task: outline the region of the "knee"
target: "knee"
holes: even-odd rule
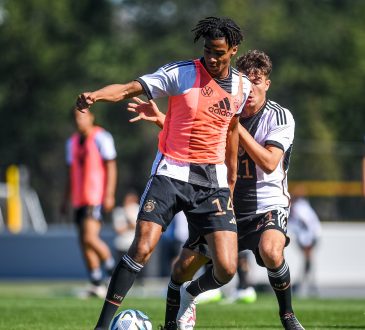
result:
[[[273,244],[269,242],[269,243],[264,244],[260,244],[259,249],[260,255],[266,267],[271,268],[276,268],[280,266],[284,258],[283,253],[283,247],[277,244]]]
[[[227,282],[231,280],[233,278],[237,271],[237,267],[238,267],[237,261],[233,262],[230,262],[228,266],[227,264],[226,271],[226,272],[228,280]]]
[[[129,247],[128,255],[139,264],[145,265],[149,259],[152,253],[160,238],[162,231],[160,225],[154,223],[141,220],[137,222],[135,237],[130,248]]]
[[[225,284],[229,282],[234,276],[237,270],[237,261],[231,260],[229,261],[228,261],[224,264],[214,268],[214,272],[215,276],[220,283]]]
[[[140,240],[138,241],[134,240],[130,248],[128,253],[132,258],[134,260],[138,263],[142,264],[146,264],[150,257],[154,249],[152,244],[149,241],[145,240]]]
[[[84,234],[81,240],[83,245],[87,247],[89,247],[93,246],[95,241],[95,237],[91,234],[89,233],[85,233],[87,234]]]

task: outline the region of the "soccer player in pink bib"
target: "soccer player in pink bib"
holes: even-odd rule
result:
[[[195,324],[195,297],[205,291],[220,287],[231,280],[237,269],[237,226],[230,197],[236,180],[238,141],[238,119],[250,89],[250,81],[231,66],[231,59],[236,53],[243,38],[240,28],[229,18],[208,17],[200,21],[193,30],[195,42],[202,38],[204,42],[203,57],[193,60],[174,62],[163,66],[154,73],[145,75],[125,84],[109,85],[93,92],[87,92],[80,94],[77,100],[77,106],[80,111],[84,111],[98,101],[116,102],[143,94],[149,99],[168,97],[169,105],[162,131],[159,136],[158,152],[151,171],[151,175],[141,200],[141,207],[138,217],[135,238],[128,252],[121,260],[114,271],[100,316],[95,329],[106,330],[136,277],[148,260],[164,231],[175,214],[181,211],[185,212],[189,226],[189,235],[206,240],[212,254],[212,264],[201,277],[182,286],[186,298],[178,317],[178,329],[192,329]]]
[[[77,131],[66,142],[66,159],[68,170],[68,176],[61,211],[65,212],[67,202],[70,201],[74,211],[74,219],[77,226],[80,245],[87,269],[91,286],[81,295],[86,296],[95,296],[104,298],[106,294],[106,287],[104,281],[104,271],[106,272],[107,282],[113,271],[115,264],[112,254],[107,244],[101,239],[100,234],[104,212],[110,212],[114,206],[117,173],[116,158],[116,152],[113,137],[108,131],[94,124],[94,116],[90,111],[80,112],[73,109],[73,115]]]

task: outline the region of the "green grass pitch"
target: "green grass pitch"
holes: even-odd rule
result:
[[[33,283],[0,282],[0,330],[92,330],[100,311],[103,301],[96,298],[92,298],[84,300],[72,296],[72,289],[75,284],[66,282],[50,283],[43,283],[39,282]],[[269,294],[259,294],[257,302],[250,304],[232,304],[226,305],[212,304],[198,305],[197,312],[197,324],[195,329],[282,329],[280,322],[277,316],[277,305],[274,296]],[[365,329],[365,299],[294,299],[293,303],[298,317],[307,330],[312,329]],[[145,298],[127,297],[119,310],[131,308],[141,310],[149,316],[153,324],[153,329],[163,322],[164,314],[164,298]]]

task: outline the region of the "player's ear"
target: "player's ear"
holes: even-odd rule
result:
[[[232,49],[231,57],[235,55],[236,55],[236,54],[238,50],[238,46],[236,45],[237,46],[233,46]]]
[[[271,80],[270,79],[266,79],[265,84],[266,84],[265,89],[266,92],[269,88],[271,84]]]

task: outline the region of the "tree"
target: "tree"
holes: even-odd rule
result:
[[[64,179],[64,141],[73,130],[70,112],[76,97],[80,92],[94,89],[110,83],[128,81],[146,73],[155,71],[159,66],[172,61],[195,58],[201,54],[201,43],[193,44],[193,37],[190,31],[199,19],[209,16],[227,16],[233,18],[243,29],[245,38],[239,53],[255,48],[265,50],[273,60],[272,86],[268,96],[293,111],[296,122],[296,136],[290,174],[292,179],[360,179],[360,164],[365,118],[363,93],[365,69],[365,2],[358,0],[213,0],[179,0],[173,1],[111,0],[107,1],[89,0],[74,1],[68,0],[52,2],[44,0],[12,1],[0,0],[0,45],[2,52],[0,67],[0,108],[1,168],[13,163],[26,164],[30,170],[32,184],[39,193],[49,222],[56,221],[59,201]],[[99,104],[93,106],[98,122],[113,133],[118,150],[119,178],[118,190],[119,198],[130,186],[141,192],[145,185],[153,158],[157,150],[157,128],[147,123],[128,124],[131,114],[124,110],[125,104]],[[163,101],[161,107],[167,107]]]
[[[361,91],[364,86],[365,23],[363,19],[365,11],[365,2],[356,0],[316,0],[302,1],[298,0],[258,1],[233,1],[220,2],[222,12],[240,21],[246,34],[246,48],[256,48],[264,50],[271,56],[273,63],[272,84],[269,96],[293,112],[296,123],[296,135],[291,174],[293,178],[311,179],[310,178],[339,180],[346,179],[360,179],[359,161],[361,154],[359,148],[353,147],[357,155],[343,157],[336,151],[336,141],[347,141],[355,144],[363,141],[365,116],[365,112],[361,111],[365,106]],[[321,148],[310,153],[300,151],[309,147],[316,149]]]

